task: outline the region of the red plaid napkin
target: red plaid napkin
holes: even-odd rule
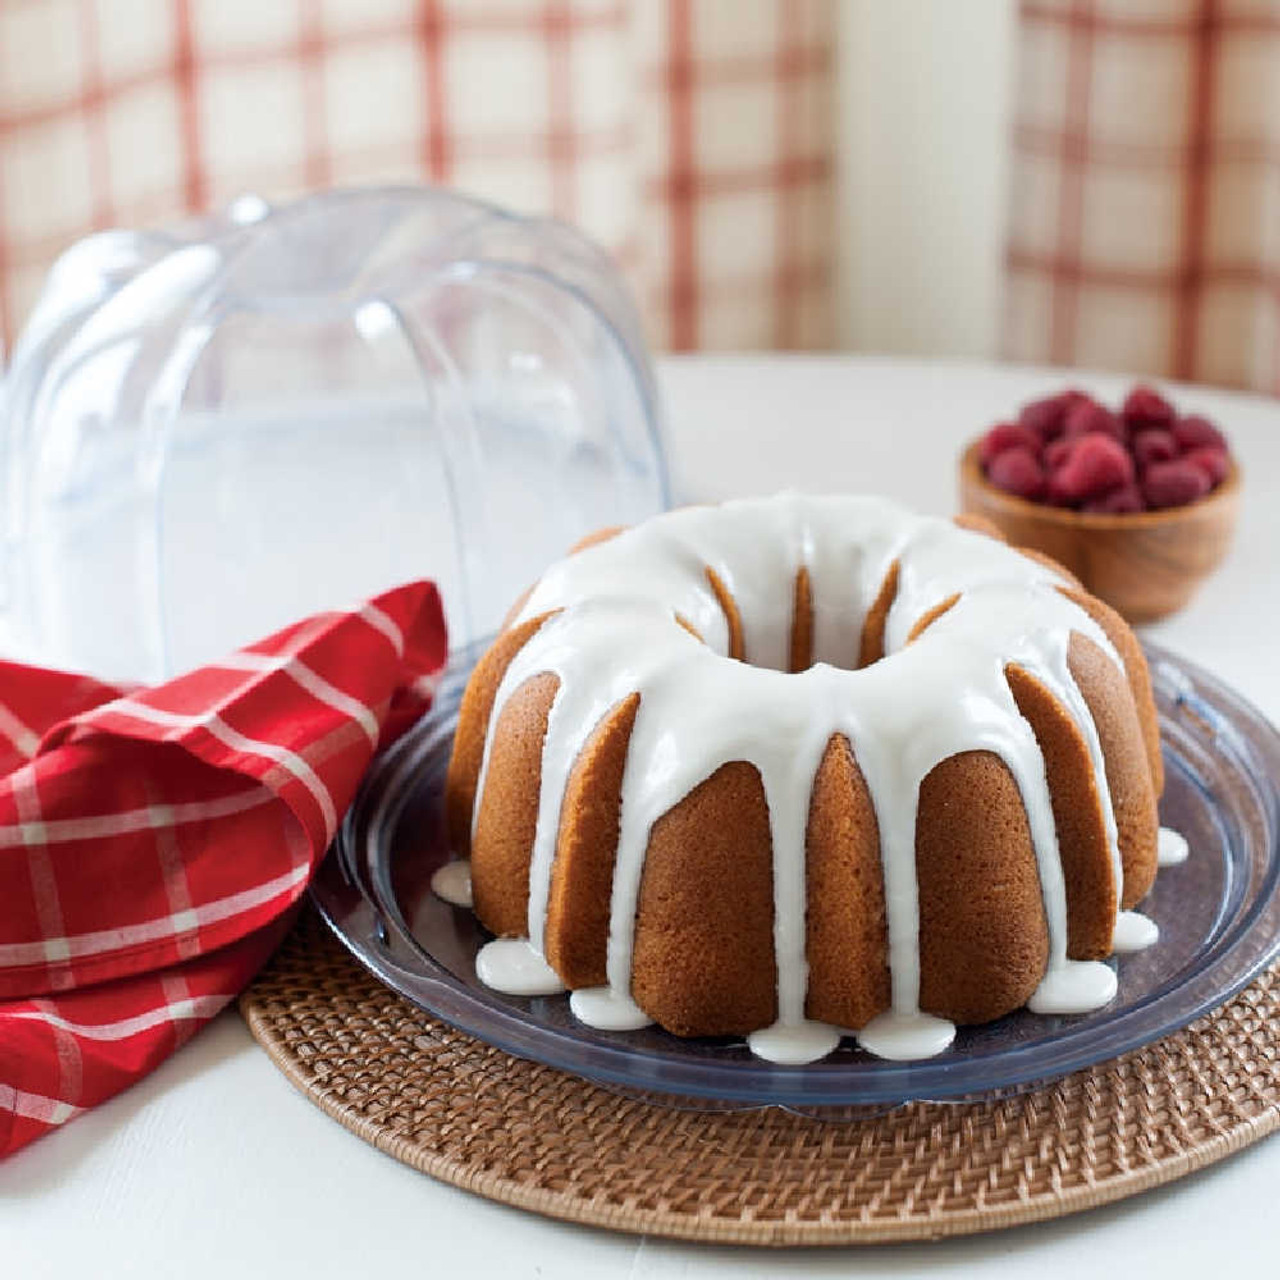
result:
[[[426,709],[447,651],[443,614],[434,585],[417,582],[384,594],[357,611],[312,617],[229,657],[152,690],[120,690],[77,676],[0,662],[0,1157],[136,1082],[194,1034],[241,990],[277,943],[373,755]]]

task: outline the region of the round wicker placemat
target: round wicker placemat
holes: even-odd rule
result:
[[[1055,1217],[1121,1198],[1172,1180],[1248,1145],[1280,1125],[1280,968],[1268,973],[1219,1011],[1155,1045],[1028,1093],[993,1102],[909,1105],[876,1117],[814,1119],[775,1109],[707,1112],[647,1104],[547,1067],[513,1058],[434,1019],[380,984],[345,953],[317,917],[307,912],[240,1004],[250,1029],[285,1075],[325,1112],[376,1147],[427,1174],[501,1202],[556,1217],[624,1231],[759,1245],[840,1244],[909,1240],[975,1232]]]

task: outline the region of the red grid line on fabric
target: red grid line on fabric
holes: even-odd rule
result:
[[[1172,266],[1166,269],[1109,266],[1046,255],[1015,247],[1007,255],[1009,266],[1016,271],[1033,272],[1057,279],[1069,278],[1078,283],[1115,289],[1156,292],[1177,292],[1185,284],[1185,273],[1181,266]],[[1280,297],[1280,270],[1270,270],[1252,262],[1204,262],[1199,273],[1203,285],[1253,287],[1276,291]]]
[[[423,168],[432,180],[441,183],[448,181],[452,170],[451,136],[448,128],[447,89],[445,79],[444,46],[446,29],[438,0],[423,0],[418,27],[418,40],[422,55],[426,96],[422,162]]]
[[[1180,255],[1182,266],[1179,302],[1175,311],[1171,367],[1174,376],[1187,381],[1195,377],[1200,307],[1205,268],[1209,189],[1208,169],[1213,125],[1219,14],[1217,0],[1200,0],[1195,42],[1189,53],[1194,60],[1187,129],[1188,153],[1183,200],[1184,222]]]
[[[1086,154],[1087,146],[1092,50],[1089,28],[1083,24],[1072,24],[1069,34],[1064,121],[1060,158],[1057,243],[1059,256],[1067,261],[1079,261],[1084,231],[1084,175],[1082,165],[1076,156]],[[1060,363],[1069,363],[1074,346],[1078,299],[1074,278],[1069,276],[1055,283],[1049,343],[1051,359]],[[1086,16],[1093,11],[1089,0],[1072,0],[1072,9]]]
[[[699,54],[698,83],[703,88],[757,84],[769,80],[789,81],[809,78],[826,72],[830,66],[830,48],[820,44],[807,45],[788,43],[787,47],[776,54],[763,56],[741,55]],[[647,87],[665,90],[670,81],[670,67],[664,64],[647,70],[643,78]],[[795,30],[794,12],[783,5],[779,12],[779,28],[789,42]]]
[[[1083,8],[1073,1],[1067,5],[1044,4],[1033,0],[1021,0],[1020,13],[1022,20],[1069,27],[1092,32],[1125,36],[1183,38],[1195,33],[1200,28],[1201,18],[1199,12],[1185,18],[1148,16],[1116,12],[1094,6]],[[1280,17],[1262,12],[1224,13],[1220,16],[1220,28],[1225,31],[1268,36],[1280,32]]]
[[[674,201],[679,193],[689,200],[701,200],[763,190],[782,190],[827,181],[831,171],[830,157],[825,154],[806,156],[792,156],[767,165],[705,171],[687,175],[679,181],[674,173],[653,179],[648,185],[649,194]]]
[[[661,192],[668,204],[671,243],[668,294],[670,345],[675,352],[693,350],[699,343],[699,283],[697,265],[696,184],[699,178],[694,147],[693,101],[697,68],[694,60],[693,0],[671,0],[668,12],[667,84],[668,100],[668,171]]]
[[[299,7],[297,58],[302,85],[303,107],[302,119],[304,134],[302,170],[304,182],[311,187],[326,187],[332,180],[331,154],[328,138],[327,103],[324,80],[324,61],[329,48],[325,36],[323,13],[318,4],[304,3]]]
[[[785,348],[793,344],[797,328],[797,309],[798,289],[787,287],[787,272],[796,235],[798,212],[794,195],[797,183],[789,182],[779,186],[774,241],[774,346]],[[785,5],[779,5],[776,18],[777,60],[772,72],[776,105],[777,153],[776,169],[780,172],[787,168],[792,149],[797,143],[798,109],[798,74],[787,74],[788,65],[797,61],[795,47],[792,42],[797,24],[795,14]]]
[[[577,204],[577,158],[576,135],[573,126],[573,62],[572,41],[575,25],[563,0],[548,0],[543,10],[543,33],[546,44],[548,111],[548,128],[546,138],[546,153],[550,166],[551,209],[556,216],[567,219],[572,217]]]
[[[1056,161],[1063,152],[1064,146],[1072,148],[1072,154],[1081,164],[1108,166],[1127,169],[1177,169],[1194,162],[1193,147],[1189,141],[1166,144],[1149,144],[1112,140],[1096,137],[1063,139],[1063,131],[1019,121],[1014,128],[1014,144],[1017,152]],[[1213,139],[1204,149],[1204,159],[1209,168],[1230,164],[1257,164],[1280,165],[1280,147],[1263,136]]]
[[[174,20],[176,49],[172,75],[178,94],[183,177],[182,186],[184,207],[189,210],[203,209],[207,200],[207,186],[197,87],[198,68],[193,36],[190,0],[174,0]]]
[[[702,285],[702,297],[705,303],[746,300],[781,289],[790,293],[810,291],[827,282],[830,275],[830,265],[824,258],[812,261],[789,264],[782,272],[773,270],[762,272],[754,271],[732,276],[721,276]],[[658,300],[665,308],[673,305],[668,284],[665,288],[659,285],[655,291]]]
[[[774,293],[794,308],[800,297],[812,292],[829,278],[830,266],[825,260],[807,262],[790,261],[781,270],[774,272],[773,283]],[[717,297],[725,291],[717,287]]]

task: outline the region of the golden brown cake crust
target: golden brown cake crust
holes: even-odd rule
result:
[[[589,548],[609,541],[626,530],[627,526],[623,525],[612,525],[603,527],[585,536],[571,546],[568,554],[572,555]]]
[[[858,664],[859,668],[868,666],[884,657],[884,635],[888,614],[896,597],[900,571],[900,564],[896,559],[890,566],[877,594],[864,620],[861,638]]]
[[[558,676],[543,672],[526,680],[505,702],[495,726],[487,781],[478,805],[472,851],[472,883],[475,913],[484,925],[498,936],[523,936],[527,934],[530,862],[536,830],[540,793],[542,749],[552,703],[560,685]]]
[[[1028,673],[1010,665],[1005,674],[1020,712],[1032,727],[1044,759],[1058,839],[1066,896],[1068,957],[1081,960],[1100,959],[1110,954],[1119,890],[1114,881],[1111,853],[1088,747],[1072,717],[1048,689]]]
[[[481,658],[473,670],[463,694],[445,786],[446,829],[450,847],[456,855],[465,857],[470,853],[472,817],[489,723],[498,690],[507,669],[518,652],[537,630],[553,615],[553,611],[528,620],[516,628],[501,634]]]
[[[916,620],[908,633],[906,643],[909,644],[916,639],[934,622],[953,607],[960,599],[960,594],[952,594],[927,611]]]
[[[1082,590],[1062,589],[1062,593],[1086,612],[1099,626],[1120,655],[1126,674],[1133,702],[1139,721],[1143,746],[1151,777],[1154,794],[1158,798],[1164,790],[1164,772],[1159,733],[1159,722],[1152,689],[1149,669],[1139,641],[1132,630],[1117,613],[1102,601]]]
[[[919,918],[920,1008],[960,1024],[990,1021],[1026,1004],[1045,972],[1050,946],[1034,852],[1019,789],[1003,760],[989,751],[970,751],[945,759],[926,776],[920,790],[916,836]]]
[[[728,657],[738,661],[743,660],[745,652],[743,632],[740,613],[736,601],[722,580],[711,567],[707,567],[705,572],[707,580],[723,611],[728,631]]]
[[[806,1016],[842,1027],[859,1028],[890,1006],[890,976],[888,964],[888,935],[879,828],[870,794],[847,738],[838,734],[829,741],[813,783],[806,839],[806,952],[809,970]]]
[[[1071,636],[1068,652],[1069,667],[1095,723],[1104,759],[1106,777],[1116,823],[1124,877],[1120,904],[1127,909],[1142,899],[1153,885],[1157,867],[1158,823],[1155,793],[1144,750],[1141,724],[1125,678],[1101,649],[1090,640],[1077,633]]]
[[[636,692],[611,709],[592,732],[570,774],[563,799],[561,823],[552,871],[545,929],[545,956],[565,984],[571,989],[605,985],[612,884],[620,824],[621,790],[629,742],[641,696]]]
[[[789,648],[789,670],[794,673],[806,670],[812,663],[813,617],[810,575],[806,567],[802,566],[795,576],[792,613],[792,624]]]
[[[632,997],[648,1016],[676,1035],[740,1035],[770,1025],[777,1017],[772,854],[768,807],[758,769],[744,761],[725,763],[655,823],[650,836],[637,906],[632,972]]]

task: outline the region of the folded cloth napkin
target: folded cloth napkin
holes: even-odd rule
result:
[[[235,997],[273,950],[374,754],[426,710],[448,649],[440,601],[434,585],[419,582],[383,594],[355,612],[318,614],[206,667],[152,689],[117,689],[84,677],[0,662],[0,1157],[127,1087],[154,1068]]]

